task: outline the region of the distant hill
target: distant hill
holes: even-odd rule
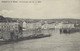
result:
[[[8,22],[6,21],[11,22],[16,22],[17,20],[22,21],[29,22],[27,23],[31,23],[42,22],[40,21],[44,22],[47,21],[47,23],[52,23],[59,22],[57,23],[62,22],[75,23],[79,23],[80,25],[80,19],[73,19],[69,18],[59,19],[29,19],[17,18],[13,18],[0,16],[0,22],[5,22],[3,21]]]
[[[6,21],[4,17],[0,15],[0,22],[5,22]]]
[[[3,20],[6,19],[2,16],[0,16],[0,20]]]

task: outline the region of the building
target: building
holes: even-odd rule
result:
[[[42,29],[55,29],[55,23],[46,23],[42,25]]]
[[[39,22],[26,22],[26,30],[33,30],[38,28],[41,27],[41,23]]]
[[[24,21],[22,26],[24,31],[25,29],[26,31],[26,22]]]

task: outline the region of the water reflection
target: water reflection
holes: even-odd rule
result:
[[[79,31],[78,33],[71,33],[71,34],[69,34],[67,33],[66,35],[65,33],[60,34],[60,30],[59,29],[55,29],[55,30],[42,30],[42,33],[45,33],[45,34],[48,33],[51,34],[52,36],[49,37],[49,36],[48,36],[45,38],[45,37],[33,37],[31,38],[31,37],[26,37],[27,36],[27,34],[30,34],[33,33],[33,31],[29,31],[26,33],[26,31],[23,32],[23,34],[25,37],[23,39],[20,39],[16,41],[4,42],[4,41],[0,41],[0,51],[25,51],[25,50],[28,50],[28,51],[37,51],[37,50],[40,51],[41,49],[42,51],[47,51],[51,49],[56,51],[59,51],[57,49],[60,49],[61,47],[62,51],[65,49],[71,51],[70,49],[74,49],[75,50],[75,47],[78,47],[76,49],[80,49],[79,47],[80,47],[79,42],[80,42],[79,37],[80,37]],[[73,46],[75,46],[73,47]],[[54,47],[56,47],[54,48]],[[56,49],[56,48],[58,48]],[[72,48],[71,48],[72,47]],[[55,49],[56,49],[56,50]]]

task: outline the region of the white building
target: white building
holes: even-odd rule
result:
[[[35,30],[34,29],[41,27],[41,23],[39,22],[33,22],[29,23],[26,23],[26,27],[27,31],[29,29]]]
[[[53,23],[51,24],[46,24],[42,25],[42,29],[51,29],[55,28],[55,24]]]
[[[26,22],[24,20],[22,27],[23,25],[23,30],[26,30]]]
[[[74,28],[74,24],[72,24],[66,23],[68,24],[62,23],[60,23],[56,25],[55,28],[59,28],[57,29],[64,28]]]

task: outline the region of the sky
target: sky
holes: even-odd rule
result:
[[[0,15],[2,15],[6,17],[17,18],[23,18],[38,19],[48,19],[63,18],[77,18],[78,19],[79,18],[80,20],[80,0],[0,0]],[[19,1],[41,1],[41,3],[19,3]],[[18,1],[18,3],[4,3],[1,1]]]

